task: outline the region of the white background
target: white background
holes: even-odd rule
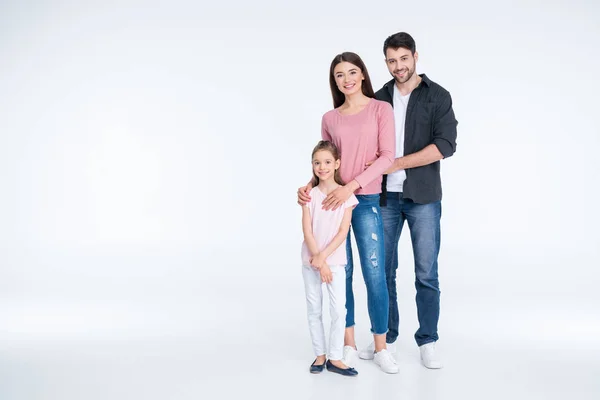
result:
[[[590,399],[600,397],[599,243],[598,185],[600,136],[598,121],[600,6],[593,1],[425,2],[317,2],[235,1],[210,4],[188,1],[154,2],[124,1],[0,1],[0,399],[143,399],[231,398],[245,395],[272,398],[370,398],[386,396],[426,399],[467,398]],[[420,366],[412,335],[416,328],[411,248],[407,228],[400,243],[399,296],[402,323],[397,356],[401,374],[386,376],[371,363],[361,362],[357,380],[328,375],[310,376],[306,370],[312,360],[299,263],[301,228],[295,190],[310,178],[310,151],[320,136],[320,116],[332,107],[327,74],[332,57],[345,50],[359,53],[367,65],[376,90],[390,78],[383,61],[382,44],[387,35],[405,30],[414,36],[420,56],[417,70],[451,91],[459,127],[457,153],[442,164],[444,194],[440,267],[442,302],[439,345],[447,368],[431,372]],[[364,287],[358,268],[355,277],[358,346],[370,342]]]

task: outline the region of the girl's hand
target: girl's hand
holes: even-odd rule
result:
[[[332,273],[328,265],[326,264],[320,269],[320,273],[322,281],[322,282],[327,283],[331,283],[332,281]]]
[[[335,210],[340,207],[343,203],[349,199],[353,192],[346,184],[345,186],[341,186],[336,189],[329,194],[325,199],[322,204],[322,208],[325,210],[331,210],[329,209]]]
[[[297,192],[297,194],[298,198],[297,203],[302,206],[306,205],[307,203],[311,201],[311,198],[309,194],[312,188],[312,184],[309,183],[308,185],[299,188]]]
[[[318,270],[319,270],[325,266],[326,266],[325,259],[321,254],[317,254],[317,255],[311,258],[310,262],[313,267]]]

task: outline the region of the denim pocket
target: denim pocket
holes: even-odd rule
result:
[[[380,195],[381,194],[367,194],[365,195],[356,195],[357,198],[359,202],[359,204],[364,204],[379,203]]]

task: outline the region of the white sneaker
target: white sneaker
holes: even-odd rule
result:
[[[399,368],[395,360],[390,352],[386,348],[374,354],[374,362],[380,366],[381,370],[389,374],[394,374],[399,372]]]
[[[439,369],[443,367],[443,365],[439,358],[435,348],[435,342],[431,342],[426,344],[419,347],[420,351],[421,357],[422,362],[425,367],[431,369]]]
[[[372,360],[374,359],[375,349],[375,345],[373,341],[368,347],[364,349],[359,352],[359,356],[361,359],[368,360]],[[393,354],[396,353],[396,342],[392,343],[387,343],[386,346],[388,351]]]
[[[386,343],[386,345],[387,349],[390,353],[395,354],[397,349],[396,348],[396,342],[392,343]]]
[[[356,359],[357,351],[357,350],[350,346],[344,346],[343,351],[343,357],[341,361],[346,365],[349,367],[354,367]]]
[[[375,347],[374,342],[371,342],[368,347],[362,350],[358,353],[359,358],[365,360],[372,360],[374,359]]]

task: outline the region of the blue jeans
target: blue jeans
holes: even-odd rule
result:
[[[403,198],[402,193],[394,192],[387,192],[387,205],[381,208],[385,239],[385,266],[389,299],[389,328],[386,339],[387,343],[392,343],[398,338],[399,322],[396,282],[396,271],[398,267],[398,244],[405,220],[408,222],[411,238],[415,264],[415,273],[416,301],[419,323],[419,327],[414,336],[418,346],[438,340],[438,334],[437,330],[440,308],[440,293],[438,277],[438,256],[440,248],[440,231],[441,205],[440,201],[427,204],[418,204],[408,199]]]
[[[388,329],[388,317],[389,307],[388,293],[385,275],[385,255],[383,226],[379,204],[380,194],[372,195],[356,195],[359,203],[353,211],[351,228],[354,232],[360,258],[360,263],[367,290],[368,311],[371,323],[371,333],[376,334],[385,334]],[[351,327],[355,325],[355,315],[354,298],[352,286],[353,276],[353,261],[350,231],[346,241],[348,262],[346,266],[346,327]]]

